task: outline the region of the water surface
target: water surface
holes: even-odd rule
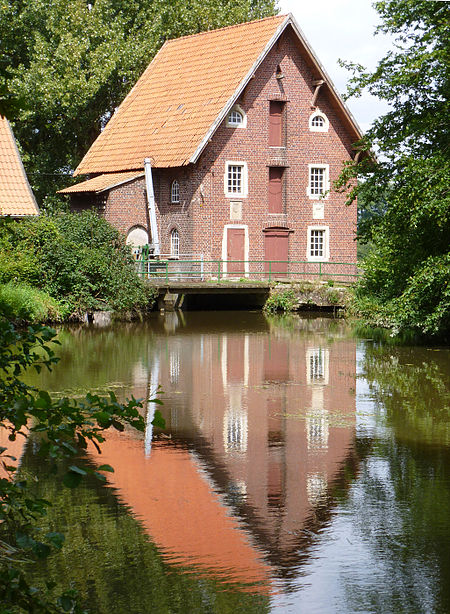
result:
[[[105,329],[83,328],[60,331],[60,362],[52,374],[43,374],[34,383],[57,394],[82,395],[85,390],[141,398],[148,426],[144,435],[130,431],[108,434],[101,457],[93,450],[85,460],[92,465],[110,463],[115,469],[106,486],[90,479],[75,491],[62,488],[55,475],[46,475],[34,441],[27,444],[22,467],[37,467],[45,475],[38,484],[42,494],[54,504],[46,521],[49,528],[66,532],[65,549],[45,562],[37,576],[77,586],[93,613],[215,612],[285,613],[445,613],[450,611],[449,569],[450,461],[449,391],[450,351],[444,348],[399,347],[354,337],[343,321],[322,318],[270,317],[248,312],[188,313],[153,317],[149,322]],[[161,386],[166,427],[163,432],[150,426],[155,405],[149,401]]]

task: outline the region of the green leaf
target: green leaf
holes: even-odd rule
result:
[[[114,473],[114,471],[113,467],[107,464],[104,464],[98,467],[98,471],[104,471]]]
[[[77,488],[80,483],[82,479],[82,475],[69,471],[64,475],[63,479],[63,483],[66,487],[71,488]]]
[[[68,596],[64,595],[58,598],[58,600],[59,605],[60,605],[65,612],[71,612],[73,608],[74,604],[74,599]]]
[[[58,549],[61,549],[63,545],[65,540],[65,536],[61,533],[55,532],[51,532],[46,535],[47,540],[55,547]]]
[[[124,426],[122,423],[116,420],[112,420],[112,426],[117,430],[121,432],[123,432],[125,427]]]
[[[165,428],[166,424],[165,420],[159,410],[155,410],[155,413],[151,424],[156,427],[163,428]]]
[[[76,473],[82,476],[84,476],[86,475],[86,471],[77,466],[73,465],[69,467],[69,471]]]

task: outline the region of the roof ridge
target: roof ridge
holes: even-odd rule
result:
[[[165,44],[171,43],[189,38],[199,37],[198,36],[210,34],[244,26],[256,23],[280,18],[284,18],[289,17],[290,13],[284,14],[279,14],[266,17],[236,24],[232,24],[228,26],[224,26],[220,28],[215,28],[210,30],[206,30],[196,33],[173,38],[165,40]]]

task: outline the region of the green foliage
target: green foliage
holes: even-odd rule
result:
[[[87,310],[102,310],[129,311],[146,309],[151,305],[155,292],[137,276],[130,250],[121,234],[104,220],[89,210],[80,214],[66,214],[53,217],[42,216],[18,222],[7,220],[0,221],[0,284],[27,284],[46,292],[58,302],[60,314],[77,317]],[[16,312],[17,317],[23,317],[22,312]]]
[[[103,126],[164,42],[168,39],[271,15],[275,10],[275,0],[170,0],[155,0],[151,2],[144,0],[93,0],[89,3],[84,0],[34,0],[30,2],[17,0],[0,5],[0,39],[2,43],[2,56],[0,60],[0,111],[15,120],[14,132],[21,145],[25,167],[39,202],[54,207],[56,190],[67,185],[70,174],[97,136]]]
[[[33,323],[48,321],[56,322],[63,319],[63,314],[60,307],[55,299],[45,292],[32,287],[26,284],[19,284],[10,282],[0,287],[0,312],[6,314],[9,318],[22,320]]]
[[[22,376],[26,370],[32,368],[39,372],[42,368],[50,369],[57,360],[50,345],[56,334],[51,328],[37,326],[18,331],[8,320],[1,318],[0,323],[0,428],[10,434],[7,439],[37,437],[41,455],[47,458],[51,469],[56,467],[64,459],[73,459],[86,450],[89,441],[99,450],[105,429],[112,428],[122,431],[126,425],[142,431],[146,427],[138,409],[143,406],[133,398],[120,404],[112,391],[107,399],[88,393],[83,400],[72,400],[66,397],[53,400],[45,390],[38,390],[23,383]],[[61,549],[65,537],[53,531],[42,532],[35,521],[45,515],[50,504],[45,498],[33,496],[33,485],[38,479],[36,475],[21,475],[15,480],[16,460],[3,446],[0,450],[0,460],[9,477],[0,478],[0,601],[3,612],[44,612],[83,612],[76,604],[75,595],[70,589],[55,599],[29,585],[23,570],[23,565],[48,556],[54,548]],[[101,465],[94,469],[72,461],[65,472],[63,483],[70,488],[76,487],[84,476],[89,475],[104,481],[104,472],[113,471],[109,465]]]
[[[360,145],[362,149],[374,148],[380,152],[380,160],[376,164],[370,156],[346,166],[337,185],[348,190],[350,202],[357,194],[363,210],[358,228],[360,242],[370,244],[371,248],[364,261],[365,274],[357,294],[357,305],[363,315],[373,322],[377,321],[396,330],[409,327],[428,335],[444,335],[448,333],[450,316],[448,297],[448,263],[450,227],[450,199],[448,189],[450,179],[448,118],[449,112],[448,89],[450,74],[450,52],[448,20],[450,9],[447,3],[410,0],[393,0],[375,4],[383,20],[380,30],[395,35],[398,46],[383,58],[373,73],[366,72],[361,66],[351,66],[355,73],[349,93],[358,95],[366,87],[372,95],[385,99],[393,109],[375,121]],[[354,177],[361,179],[358,187],[354,187]]]
[[[287,290],[276,290],[272,291],[264,306],[264,311],[267,313],[274,313],[278,311],[286,312],[293,311],[295,308],[297,303],[295,293],[290,289]]]

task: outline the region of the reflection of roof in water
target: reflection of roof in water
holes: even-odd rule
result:
[[[229,515],[228,510],[211,491],[210,487],[189,451],[163,442],[154,445],[150,457],[145,456],[142,441],[108,431],[106,440],[102,445],[101,463],[110,463],[116,471],[108,477],[108,481],[119,490],[118,497],[130,507],[162,552],[168,564],[182,566],[193,566],[198,571],[220,576],[223,581],[247,585],[252,592],[269,593],[271,570],[252,547],[236,519]]]
[[[310,547],[314,544],[318,531],[329,522],[335,495],[328,495],[315,509],[311,506],[295,534],[288,537],[273,533],[273,529],[251,504],[243,500],[235,505],[229,501],[227,494],[231,480],[226,467],[205,442],[195,446],[194,457],[188,450],[184,441],[181,447],[174,442],[155,442],[150,457],[145,456],[142,441],[112,433],[102,447],[102,461],[114,465],[115,473],[108,477],[109,482],[118,489],[119,498],[130,507],[161,550],[169,564],[195,567],[234,583],[257,584],[252,590],[266,593],[270,591],[270,575],[288,579],[300,564],[308,560]],[[328,493],[344,492],[348,488],[349,476],[356,473],[358,460],[353,451],[343,450],[339,469],[328,481]],[[268,565],[251,545],[248,535],[255,540]],[[213,491],[224,493],[225,506]],[[200,465],[195,460],[195,456],[204,461]],[[284,512],[280,509],[280,519]]]
[[[319,531],[329,523],[335,501],[336,494],[346,492],[350,485],[350,481],[357,473],[362,455],[353,448],[343,451],[339,469],[328,480],[328,494],[317,507],[310,507],[308,514],[304,516],[304,521],[297,531],[285,541],[279,533],[272,533],[272,527],[267,525],[264,518],[259,515],[258,510],[244,499],[237,503],[230,506],[235,516],[239,517],[246,531],[251,533],[260,550],[264,552],[265,558],[270,564],[274,574],[284,578],[296,577],[298,565],[308,560],[310,547],[314,545]],[[217,457],[208,442],[199,438],[195,442],[195,452],[208,470],[208,475],[212,481],[217,491],[226,494],[233,481],[222,459]],[[280,519],[283,514],[283,510],[279,509]],[[193,442],[189,441],[191,448]]]

